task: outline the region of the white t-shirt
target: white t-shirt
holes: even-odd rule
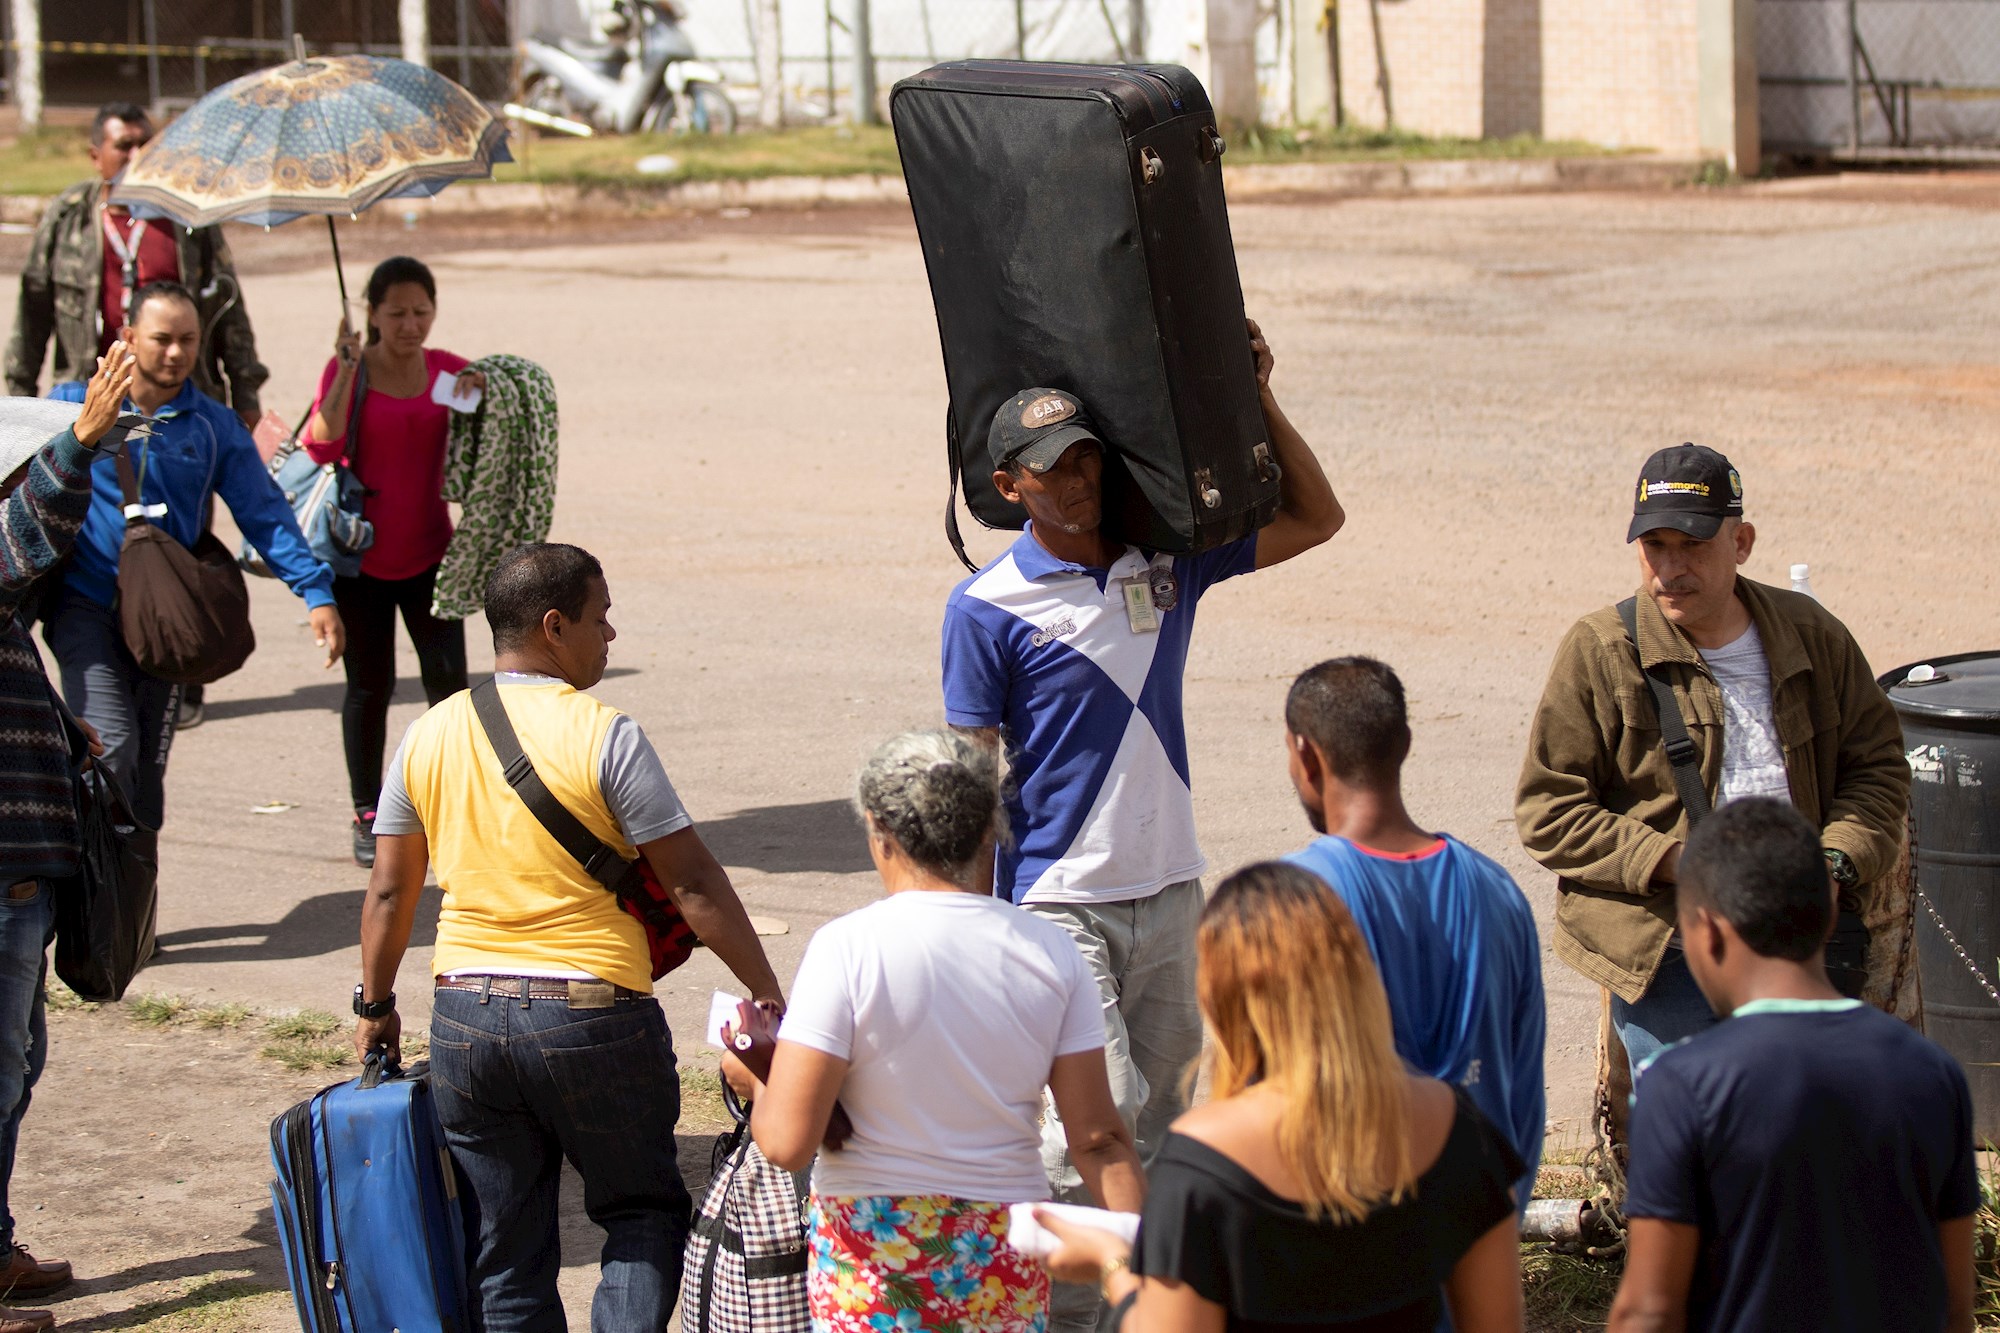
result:
[[[1105,1032],[1099,988],[1073,941],[1058,927],[999,899],[958,892],[904,891],[835,920],[815,933],[796,976],[779,1037],[851,1062],[840,1096],[855,1132],[842,1152],[822,1152],[814,1176],[814,1190],[825,1197],[944,1195],[994,1204],[1047,1199],[1037,1119],[1043,1090],[1056,1057],[1104,1047]]]
[[[1724,705],[1723,735],[1724,751],[1717,806],[1748,796],[1770,796],[1790,802],[1791,796],[1782,748],[1775,723],[1769,663],[1754,621],[1744,634],[1723,648],[1699,650],[1720,688]]]

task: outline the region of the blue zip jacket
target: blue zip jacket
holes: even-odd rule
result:
[[[148,505],[165,504],[166,514],[150,520],[190,548],[200,535],[211,496],[221,496],[239,529],[281,580],[311,608],[333,604],[333,573],[312,553],[280,488],[269,474],[248,431],[229,408],[199,392],[191,381],[158,412],[151,442],[132,441],[129,448],[140,477],[140,499]],[[92,501],[65,578],[65,590],[106,608],[115,604],[119,557],[125,536],[124,502],[114,457],[100,457],[92,467]],[[65,402],[84,402],[86,383],[78,381],[56,386],[48,397]]]

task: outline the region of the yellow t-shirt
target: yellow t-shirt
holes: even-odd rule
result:
[[[652,990],[650,959],[643,926],[547,832],[508,782],[476,713],[469,690],[434,707],[413,725],[404,743],[402,777],[411,803],[421,821],[443,898],[433,965],[434,976],[463,971],[581,972],[641,992]],[[562,682],[500,684],[500,695],[525,753],[550,791],[597,837],[629,859],[637,855],[618,827],[600,789],[600,757],[617,711]]]

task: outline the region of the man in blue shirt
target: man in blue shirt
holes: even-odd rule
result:
[[[202,532],[212,496],[220,496],[243,534],[282,580],[305,601],[316,644],[325,649],[328,668],[339,659],[345,632],[333,603],[331,570],[313,555],[281,490],[268,474],[251,436],[231,409],[201,393],[190,381],[202,335],[194,297],[177,283],[153,283],[136,293],[131,323],[121,334],[137,360],[127,405],[153,418],[153,436],[128,443],[149,520],[190,548]],[[44,638],[60,669],[64,697],[72,710],[95,726],[106,749],[103,762],[122,785],[136,819],[148,829],[158,830],[164,819],[164,785],[177,687],[143,671],[124,644],[116,607],[119,560],[126,525],[124,500],[113,459],[100,459],[92,467],[92,502],[54,604],[45,611]],[[78,382],[57,386],[50,397],[80,403],[86,386]]]
[[[1956,1060],[1899,1020],[1836,991],[1825,968],[1825,945],[1835,925],[1836,899],[1818,829],[1785,800],[1749,796],[1720,807],[1689,833],[1677,867],[1676,922],[1693,982],[1722,1021],[1657,1053],[1637,1070],[1629,1137],[1627,1266],[1609,1323],[1614,1333],[1678,1330],[1712,1333],[1797,1329],[1826,1333],[1971,1333],[1974,1327],[1974,1234],[1980,1198],[1971,1098]]]
[[[1201,1049],[1202,1028],[1195,990],[1195,932],[1204,901],[1199,880],[1206,864],[1195,837],[1182,702],[1182,681],[1196,603],[1215,582],[1282,562],[1331,538],[1345,518],[1323,471],[1270,392],[1270,350],[1253,322],[1250,331],[1265,421],[1282,476],[1278,515],[1256,535],[1199,555],[1177,556],[1129,548],[1102,530],[1104,443],[1075,396],[1050,387],[1025,390],[997,412],[989,438],[998,492],[1027,511],[1027,529],[1006,553],[954,589],[942,627],[946,721],[1007,747],[1012,785],[1007,807],[1013,840],[996,854],[995,892],[1061,925],[1077,943],[1100,985],[1107,1029],[1106,1059],[1115,1096],[1144,1156],[1157,1149],[1185,1105],[1180,1080]],[[1044,1160],[1057,1197],[1082,1198],[1080,1178],[1066,1158],[1064,1130],[1051,1105],[1044,1121]],[[1052,1331],[1094,1326],[1099,1302],[1094,1289],[1059,1283],[1052,1305]]]
[[[1412,744],[1403,685],[1390,667],[1369,658],[1350,657],[1323,662],[1301,674],[1290,689],[1285,711],[1290,775],[1313,828],[1323,836],[1288,859],[1322,877],[1343,900],[1368,942],[1386,988],[1398,1053],[1421,1073],[1464,1088],[1477,1106],[1508,1137],[1527,1168],[1516,1189],[1522,1208],[1531,1196],[1545,1131],[1544,1049],[1546,1024],[1540,953],[1532,908],[1504,868],[1450,836],[1425,831],[1408,815],[1401,788],[1401,769]]]

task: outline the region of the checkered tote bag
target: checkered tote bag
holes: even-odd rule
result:
[[[716,1169],[687,1243],[679,1319],[684,1333],[810,1333],[806,1279],[809,1261],[806,1178],[775,1166],[764,1157],[751,1138],[745,1112],[725,1088],[725,1099],[738,1124],[716,1144]]]

